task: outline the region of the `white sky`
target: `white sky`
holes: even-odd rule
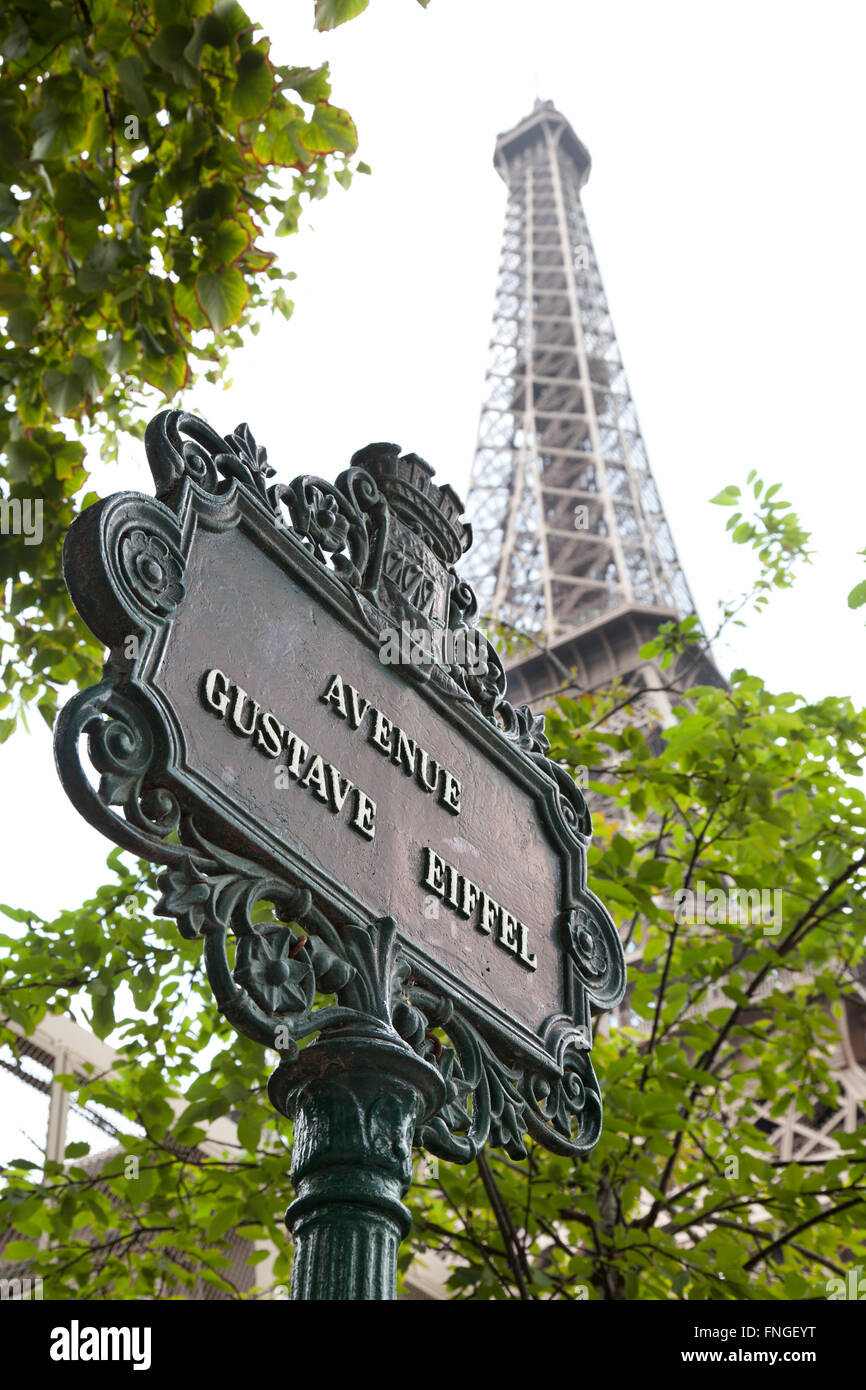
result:
[[[424,456],[465,496],[475,442],[504,209],[504,187],[491,166],[495,136],[529,112],[536,94],[554,99],[591,152],[594,168],[583,200],[650,457],[690,586],[706,625],[714,624],[717,597],[747,587],[753,564],[724,537],[726,512],[706,500],[755,466],[766,481],[778,481],[814,535],[816,560],[797,585],[717,654],[724,671],[744,664],[776,688],[863,698],[864,616],[846,610],[846,593],[866,572],[855,552],[865,546],[862,426],[866,303],[863,133],[866,12],[859,4],[730,0],[725,6],[598,0],[432,0],[427,12],[411,0],[373,0],[367,13],[331,35],[311,31],[312,0],[246,0],[272,41],[274,61],[332,65],[333,100],[352,111],[372,174],[315,206],[304,233],[277,243],[283,265],[297,271],[295,318],[268,324],[235,361],[232,390],[195,389],[184,400],[224,433],[245,418],[283,481],[308,470],[332,478],[364,443],[387,438]],[[48,913],[76,903],[103,880],[109,844],[78,817],[56,780],[47,728],[4,745],[4,865],[0,899]],[[142,449],[120,470],[95,469],[102,490],[152,489]]]

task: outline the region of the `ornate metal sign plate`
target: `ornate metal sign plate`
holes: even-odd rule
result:
[[[548,760],[542,719],[507,703],[502,663],[474,624],[475,598],[453,568],[472,540],[455,493],[435,485],[428,464],[385,443],[362,450],[334,484],[308,476],[280,485],[245,425],[223,439],[197,417],[165,411],[147,429],[146,449],[158,496],[119,493],[88,509],[71,528],[63,554],[68,587],[84,620],[109,649],[103,680],[65,708],[55,733],[60,776],[80,812],[118,844],[165,866],[161,910],[176,917],[185,936],[203,935],[206,963],[218,1004],[235,1027],[282,1054],[270,1094],[284,1110],[299,1038],[362,1023],[415,1053],[441,1073],[445,1102],[426,1118],[418,1139],[442,1157],[466,1160],[490,1140],[520,1155],[526,1130],[555,1151],[572,1154],[590,1148],[600,1133],[601,1101],[590,1062],[591,1013],[618,1003],[625,985],[624,959],[613,921],[585,885],[590,818],[581,792],[565,769]],[[82,734],[100,783],[94,788],[79,759]],[[278,916],[262,922],[253,907],[272,902]],[[228,928],[238,939],[231,965]]]

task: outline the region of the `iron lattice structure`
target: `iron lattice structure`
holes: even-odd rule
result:
[[[567,121],[548,100],[497,140],[494,162],[507,187],[508,197],[487,374],[467,509],[475,543],[462,572],[477,591],[484,615],[534,638],[534,646],[507,660],[510,697],[542,704],[573,668],[583,688],[622,679],[632,691],[665,684],[638,653],[662,622],[695,611],[649,464],[581,201],[591,157]],[[866,1117],[866,983],[858,977],[847,997],[831,1066],[839,1087],[837,1104],[804,1117],[792,1106],[783,1118],[772,1117],[768,1101],[758,1122],[782,1157],[831,1157],[840,1151],[836,1135],[853,1132]],[[724,684],[711,659],[701,658],[688,669],[688,684]],[[657,693],[652,701],[663,723],[671,716],[667,700]],[[622,1021],[631,1023],[629,999],[619,1009]],[[647,717],[633,711],[619,715],[621,723]],[[676,676],[691,663],[680,661],[667,674]]]
[[[590,156],[564,117],[548,102],[537,102],[533,114],[497,140],[494,164],[509,188],[488,368],[468,505],[475,540],[464,574],[477,590],[483,612],[533,638],[567,665],[582,669],[588,680],[633,674],[639,650],[663,620],[685,616],[694,607],[647,457],[581,202],[581,190],[590,172]],[[551,663],[540,660],[515,668],[518,695],[529,698],[550,687]]]

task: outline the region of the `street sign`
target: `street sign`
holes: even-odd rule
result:
[[[454,491],[435,485],[430,465],[390,444],[370,445],[333,484],[307,475],[282,486],[245,425],[224,439],[197,417],[169,410],[152,420],[145,442],[157,497],[121,492],[91,507],[72,526],[63,551],[66,582],[83,619],[110,650],[102,682],[73,698],[57,722],[56,745],[60,777],[80,812],[115,842],[165,867],[160,908],[190,937],[201,935],[216,1002],[235,1027],[281,1054],[270,1092],[276,1106],[291,1114],[299,1076],[323,1051],[297,1044],[315,1034],[338,1040],[359,1029],[422,1061],[428,1092],[414,1138],[442,1157],[466,1162],[489,1141],[520,1157],[526,1132],[558,1153],[583,1153],[599,1138],[602,1105],[590,1062],[591,1013],[617,1004],[626,984],[622,949],[610,916],[585,885],[590,819],[582,793],[566,769],[549,760],[542,719],[507,702],[505,672],[492,646],[474,625],[476,599],[454,568],[472,540]],[[83,734],[98,787],[80,760]],[[275,907],[271,921],[253,910],[263,901]]]

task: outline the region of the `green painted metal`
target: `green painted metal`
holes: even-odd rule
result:
[[[59,774],[81,814],[114,842],[164,867],[160,911],[177,919],[182,935],[203,940],[204,962],[217,1005],[236,1030],[279,1054],[279,1065],[268,1083],[272,1104],[295,1123],[293,1178],[298,1197],[288,1209],[296,1249],[292,1296],[298,1299],[388,1299],[394,1296],[396,1253],[410,1217],[402,1201],[411,1178],[412,1145],[448,1161],[471,1162],[488,1143],[524,1155],[524,1135],[577,1159],[597,1142],[603,1112],[591,1061],[592,1013],[611,1007],[623,996],[626,975],[618,934],[604,906],[586,887],[586,855],[592,824],[580,788],[548,757],[543,719],[505,699],[505,673],[495,650],[473,624],[475,597],[453,568],[472,540],[457,495],[432,483],[432,469],[393,445],[371,445],[332,483],[304,476],[283,487],[268,481],[274,474],[246,425],[224,439],[197,417],[165,411],[150,424],[145,444],[158,495],[116,494],[86,511],[69,531],[63,569],[73,598],[88,625],[110,649],[101,683],[82,692],[62,712],[54,735]],[[525,926],[418,837],[404,882],[388,884],[388,864],[374,844],[372,799],[345,806],[349,781],[305,745],[307,792],[276,810],[263,792],[263,776],[291,761],[290,732],[280,723],[280,690],[310,684],[309,667],[334,670],[338,659],[365,671],[407,717],[407,729],[435,729],[489,792],[498,816],[492,831],[475,809],[475,831],[496,850],[501,839],[506,882],[552,904],[532,951]],[[390,821],[457,846],[461,804],[454,769],[441,768],[438,798],[427,796],[426,763],[416,765],[414,779],[366,749],[383,799],[396,805]],[[305,710],[326,743],[351,733],[342,684],[312,689]],[[389,633],[406,623],[437,638],[395,673],[383,674],[381,651]],[[435,948],[427,944],[419,905],[424,893],[449,916]],[[215,631],[251,668],[229,678],[213,661]],[[453,937],[488,965],[467,971],[447,945]],[[374,909],[392,888],[408,915],[401,921]],[[259,648],[244,619],[274,615]],[[100,772],[95,788],[80,757],[85,742],[90,766]],[[236,682],[257,680],[263,705]],[[286,665],[287,642],[307,654]],[[262,921],[259,904],[270,903],[276,916]]]
[[[411,1182],[413,1136],[420,1123],[438,1110],[446,1094],[443,1080],[433,1067],[386,1038],[352,1035],[315,1042],[303,1051],[280,1102],[295,1119],[292,1177],[298,1195],[285,1216],[295,1244],[291,1297],[300,1300],[382,1300],[395,1298],[397,1251],[411,1224],[410,1213],[401,1200]]]

